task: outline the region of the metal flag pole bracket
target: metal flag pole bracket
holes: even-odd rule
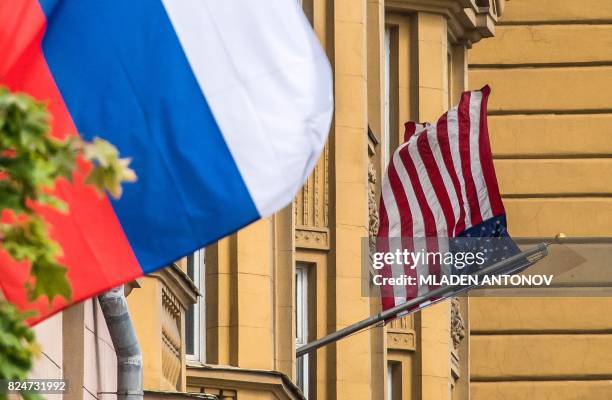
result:
[[[387,310],[339,330],[328,335],[297,348],[296,356],[300,357],[319,348],[348,336],[378,323],[389,319],[401,313],[405,312],[409,313],[414,308],[418,307],[424,303],[430,301],[430,305],[436,302],[455,295],[478,286],[479,285],[464,285],[459,284],[440,287]],[[524,251],[499,262],[484,268],[472,274],[474,276],[481,277],[487,275],[514,274],[524,270],[543,258],[548,255],[548,247],[551,243],[542,243],[528,250]]]

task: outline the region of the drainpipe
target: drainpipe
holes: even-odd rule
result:
[[[142,355],[129,313],[124,293],[124,286],[122,285],[98,296],[98,298],[110,335],[117,357],[117,400],[143,400],[143,388]]]

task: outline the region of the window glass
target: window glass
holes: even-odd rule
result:
[[[393,367],[391,363],[387,363],[387,400],[393,400]]]
[[[391,150],[390,148],[391,144],[390,133],[390,68],[391,60],[390,62],[391,54],[391,32],[389,27],[385,28],[384,47],[385,60],[384,81],[384,126],[383,149],[383,165],[386,167],[389,162]]]
[[[295,287],[296,295],[296,348],[308,343],[308,283],[307,266],[299,263],[296,267]],[[309,383],[309,363],[308,354],[297,359],[296,374],[296,383],[308,399]]]
[[[203,326],[205,305],[204,304],[205,249],[200,249],[187,257],[187,274],[193,282],[202,296],[198,298],[197,302],[188,307],[185,317],[185,353],[188,360],[204,362],[205,330]]]

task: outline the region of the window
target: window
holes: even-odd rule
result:
[[[384,81],[384,127],[383,148],[383,166],[386,168],[390,160],[390,118],[390,90],[391,50],[391,29],[387,26],[385,30],[384,43],[385,60]]]
[[[387,363],[387,400],[393,400],[393,367],[391,363]]]
[[[387,400],[401,400],[402,396],[402,384],[401,367],[401,363],[394,361],[389,361],[387,364]]]
[[[187,257],[187,274],[202,295],[195,304],[189,306],[185,318],[185,337],[186,345],[185,352],[187,360],[201,362],[205,362],[205,330],[203,326],[205,309],[204,296],[205,256],[205,249],[200,249]]]
[[[453,77],[453,63],[452,48],[449,44],[447,55],[447,67],[446,65],[447,73],[447,90],[448,94],[447,107],[448,108],[452,107],[454,101],[458,101],[458,99],[453,99],[455,83]]]
[[[409,49],[405,45],[406,40],[399,40],[402,38],[407,39],[407,31],[406,18],[401,16],[386,15],[387,24],[384,31],[383,50],[384,65],[383,76],[383,126],[381,157],[384,169],[388,165],[396,148],[402,143],[403,131],[402,127],[404,122],[409,119],[408,109],[410,101],[407,97],[400,99],[400,81],[404,86],[409,80],[410,68],[408,63]],[[407,87],[403,86],[402,91],[406,94]]]
[[[296,300],[296,348],[308,343],[308,267],[304,264],[298,264],[296,267],[296,282],[295,286]],[[296,372],[296,383],[307,399],[309,396],[309,356],[307,354],[297,359]]]

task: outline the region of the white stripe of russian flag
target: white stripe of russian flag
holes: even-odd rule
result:
[[[311,27],[296,2],[285,0],[268,0],[264,2],[252,0],[162,0],[164,5],[193,71],[260,215],[266,216],[289,203],[309,175],[317,160],[327,138],[333,110],[332,78],[330,65]]]

